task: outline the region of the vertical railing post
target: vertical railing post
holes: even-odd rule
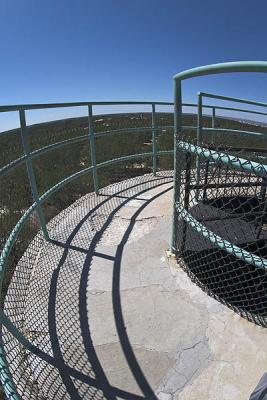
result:
[[[45,240],[49,241],[49,236],[46,224],[44,213],[40,203],[36,182],[30,151],[28,137],[28,133],[26,123],[25,110],[20,108],[19,112],[21,132],[21,137],[24,153],[26,157],[26,164],[28,177],[31,189],[33,199],[37,204],[37,210],[40,223],[44,236]]]
[[[214,106],[212,109],[212,128],[215,129],[216,123],[216,109]],[[214,141],[215,135],[214,137],[214,132],[212,132],[211,139],[212,139],[212,143],[216,142]]]
[[[182,168],[181,158],[180,160],[178,156],[181,156],[181,151],[179,152],[177,148],[178,141],[181,139],[182,131],[182,94],[181,81],[175,79],[174,82],[174,180],[173,207],[172,226],[171,253],[175,255],[177,252],[177,235],[178,213],[176,205],[180,200],[181,172]]]
[[[212,109],[212,128],[215,128],[216,122],[216,109],[214,106]]]
[[[198,146],[201,145],[202,139],[202,93],[198,93],[198,105],[197,124],[197,144]],[[200,200],[199,199],[199,194],[200,174],[200,157],[198,154],[196,157],[196,186],[197,184],[196,193],[196,201]]]
[[[88,104],[88,132],[90,148],[91,156],[91,164],[93,168],[93,176],[94,190],[97,195],[99,194],[99,189],[98,178],[96,160],[96,155],[95,140],[94,135],[93,118],[92,120],[93,113],[92,108],[92,104]]]
[[[156,176],[157,166],[157,139],[156,120],[155,109],[155,105],[153,102],[152,107],[152,137],[153,155],[153,175]]]

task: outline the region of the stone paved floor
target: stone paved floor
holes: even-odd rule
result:
[[[129,181],[125,186],[117,185],[106,188],[99,197],[88,195],[81,199],[58,219],[52,232],[57,244],[48,244],[41,248],[36,258],[24,307],[25,313],[25,331],[30,339],[44,351],[57,359],[60,366],[58,370],[33,355],[28,355],[27,371],[37,383],[39,393],[46,399],[97,399],[222,400],[247,400],[250,393],[267,367],[266,331],[241,318],[219,303],[209,297],[193,284],[175,261],[167,258],[166,253],[170,239],[172,202],[172,180],[166,175],[156,179],[149,175]]]

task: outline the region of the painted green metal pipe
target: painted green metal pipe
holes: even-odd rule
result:
[[[25,155],[17,159],[12,161],[8,164],[7,164],[1,168],[0,169],[0,176],[3,176],[11,170],[19,166],[20,165],[24,164],[27,158]]]
[[[172,102],[156,101],[102,101],[92,102],[76,102],[54,103],[50,103],[28,104],[4,105],[0,106],[0,112],[18,111],[20,109],[28,110],[41,109],[59,108],[70,107],[80,107],[92,105],[96,106],[111,105],[149,105],[153,104],[162,105],[168,105],[172,106],[173,104]]]
[[[267,131],[266,133],[262,132],[247,131],[241,130],[232,129],[222,128],[209,128],[203,127],[202,130],[203,132],[212,133],[232,133],[241,135],[256,136],[262,137],[266,139],[267,139]]]
[[[59,147],[80,142],[87,140],[87,135],[83,135],[68,139],[45,146],[37,150],[32,151],[29,155],[30,155],[32,159],[51,150],[53,150]],[[216,128],[215,129],[211,128],[202,127],[202,132],[211,133],[231,133],[245,135],[253,135],[267,139],[267,133],[237,130],[232,129]],[[128,129],[123,129],[100,132],[96,133],[95,136],[98,137],[110,136],[114,134],[121,133],[133,133],[133,134],[151,130],[151,128],[126,128]],[[25,155],[21,157],[0,168],[0,176],[4,175],[11,170],[21,165],[26,161],[27,157]],[[173,129],[173,126],[163,126],[161,127],[155,127],[155,131],[161,131],[165,129]],[[197,130],[197,126],[182,126],[182,130]]]
[[[216,109],[214,106],[212,109],[212,129],[215,129],[216,123]],[[212,133],[211,140],[214,144],[215,140],[214,135]]]
[[[95,141],[93,123],[93,117],[92,105],[88,105],[88,133],[90,147],[91,157],[91,161],[93,169],[93,176],[94,190],[97,195],[99,194],[99,186],[97,170],[96,165],[96,154]]]
[[[240,170],[244,170],[252,172],[259,176],[266,178],[267,176],[267,165],[262,164],[239,157],[236,157],[229,154],[224,153],[220,151],[216,151],[194,145],[186,142],[181,141],[176,145],[184,151],[188,151],[212,160],[221,162],[227,165],[230,165],[235,168]]]
[[[45,146],[39,149],[33,151],[28,154],[32,159],[41,155],[51,150],[53,150],[63,146],[76,143],[81,142],[88,139],[88,135],[83,135],[68,139]],[[144,128],[131,128],[114,130],[95,133],[95,137],[113,136],[113,134],[122,133],[128,133],[137,134],[141,132],[149,131],[152,129],[148,127]],[[24,156],[21,157],[0,168],[0,176],[4,175],[11,170],[24,163],[28,156]],[[173,129],[173,126],[163,126],[161,127],[155,127],[155,130],[160,131],[164,129]],[[183,128],[187,129],[196,129],[196,127],[192,127],[188,126]]]
[[[216,123],[216,109],[214,106],[212,109],[212,127],[214,130]]]
[[[170,252],[174,254],[176,253],[177,245],[177,230],[178,212],[175,204],[180,201],[181,174],[181,163],[179,159],[179,151],[178,144],[181,139],[182,133],[182,92],[181,81],[175,79],[174,86],[174,181],[173,204],[172,227],[172,232],[171,239]]]
[[[199,146],[202,142],[202,94],[200,93],[198,93],[198,104],[197,123],[197,145]],[[197,155],[196,160],[196,184],[199,185],[200,179],[200,159],[199,155]],[[199,189],[196,189],[196,201],[200,200],[199,199]]]
[[[267,112],[258,111],[254,110],[244,109],[243,108],[227,107],[215,105],[204,105],[203,103],[203,109],[205,108],[209,109],[213,109],[213,108],[217,110],[233,111],[238,112],[254,114],[261,115],[267,115]],[[220,118],[224,118],[226,117],[222,117]]]
[[[0,106],[0,112],[6,112],[19,111],[20,109],[29,110],[40,109],[63,108],[80,107],[92,105],[92,106],[115,105],[153,105],[151,104],[166,106],[172,106],[175,104],[171,102],[155,102],[121,101],[115,102],[109,101],[111,102],[77,102],[55,103],[33,104],[1,105]],[[217,109],[226,110],[238,111],[243,112],[250,112],[254,114],[267,115],[267,113],[259,111],[243,109],[236,108],[230,107],[216,106]],[[183,103],[183,107],[192,107],[197,108],[197,104],[193,103]],[[214,107],[213,105],[203,105],[203,108],[210,109]],[[11,134],[13,130],[6,132],[0,132],[0,134]],[[109,114],[97,114],[98,116],[107,115],[111,115]]]
[[[155,104],[152,104],[152,112],[151,116],[152,120],[151,119],[152,129],[152,135],[153,161],[153,175],[156,176],[157,168],[157,132],[155,128],[156,128],[156,121],[155,108]]]
[[[202,97],[203,97],[221,100],[240,103],[252,105],[264,107],[266,108],[267,107],[267,103],[261,102],[256,101],[252,100],[245,99],[233,97],[225,96],[210,93],[202,92],[201,91]]]
[[[49,236],[43,211],[39,203],[39,197],[37,189],[36,181],[29,148],[27,128],[26,123],[25,110],[21,109],[19,112],[21,129],[21,137],[24,153],[26,157],[26,164],[28,177],[31,189],[33,199],[38,205],[37,211],[40,223],[44,236],[47,241],[49,240]]]
[[[178,138],[181,133],[181,129],[182,125],[181,121],[182,109],[182,94],[181,87],[182,81],[186,79],[214,74],[238,72],[267,72],[267,61],[240,61],[238,62],[233,62],[214,64],[199,67],[183,71],[174,76],[174,102],[175,138]],[[178,159],[177,161],[178,153],[176,149],[177,145],[176,139],[174,141],[175,150],[174,148],[174,198],[173,209],[172,232],[172,248],[175,253],[176,251],[176,241],[178,217],[175,204],[179,202],[180,190],[176,187],[180,185],[181,166],[180,168]]]
[[[198,77],[206,75],[226,73],[241,72],[256,72],[261,73],[259,72],[267,73],[267,61],[238,61],[236,62],[231,62],[212,64],[204,66],[194,68],[183,71],[179,73],[174,76],[174,80],[183,80],[195,77]]]
[[[206,239],[220,248],[240,259],[259,268],[263,268],[267,269],[267,260],[241,248],[226,240],[209,230],[202,224],[198,221],[187,211],[186,211],[181,203],[175,203],[180,216],[195,230],[199,233]]]

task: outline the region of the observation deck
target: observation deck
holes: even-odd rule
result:
[[[267,368],[266,336],[265,267],[267,165],[265,164],[267,128],[229,119],[220,112],[236,111],[256,115],[267,115],[260,107],[266,108],[267,104],[205,93],[198,93],[198,104],[183,103],[178,80],[214,71],[209,67],[175,77],[176,92],[174,112],[172,103],[157,102],[69,103],[64,104],[5,106],[0,107],[1,112],[19,112],[20,129],[0,134],[5,156],[1,172],[3,195],[1,210],[4,243],[1,259],[2,299],[2,336],[0,375],[8,399],[124,399],[193,400],[197,399],[242,400],[248,397]],[[47,110],[62,107],[84,107],[86,117],[31,126],[26,123],[26,115],[36,109]],[[267,71],[267,63],[231,63],[218,67],[220,72]],[[120,107],[125,105],[140,108],[135,112],[95,114],[97,107]],[[245,109],[215,104],[203,104],[204,98],[245,103],[255,108]],[[194,108],[198,113],[184,113]]]
[[[4,330],[8,362],[14,378],[23,392],[34,398],[57,399],[77,398],[168,399],[226,398],[240,399],[248,396],[259,376],[265,371],[267,352],[263,351],[266,334],[261,328],[245,321],[200,290],[172,258],[168,258],[166,253],[171,223],[173,189],[172,171],[167,171],[154,175],[148,174],[102,188],[98,196],[91,194],[85,195],[49,222],[48,229],[53,242],[47,243],[39,235],[32,241],[16,268],[6,299],[6,313],[23,321],[22,333],[42,353],[40,357],[22,349],[10,333]],[[53,356],[57,364],[57,369],[45,355]],[[258,367],[252,373],[251,365],[255,363],[255,353]]]

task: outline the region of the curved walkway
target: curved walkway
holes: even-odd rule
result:
[[[172,176],[167,172],[155,177],[146,175],[104,188],[99,196],[90,194],[80,199],[54,219],[49,225],[53,243],[40,245],[40,237],[34,240],[18,265],[6,301],[7,314],[22,313],[23,324],[21,328],[26,336],[46,353],[54,358],[57,369],[17,346],[8,354],[12,369],[16,371],[14,376],[24,394],[22,398],[59,399],[127,399],[192,400],[196,399],[245,400],[267,367],[267,353],[264,349],[266,331],[239,317],[196,287],[174,261],[167,258],[166,253],[170,238],[172,202]],[[34,247],[35,253],[27,286],[27,295],[20,299],[17,289],[23,271],[28,268],[25,262]]]

